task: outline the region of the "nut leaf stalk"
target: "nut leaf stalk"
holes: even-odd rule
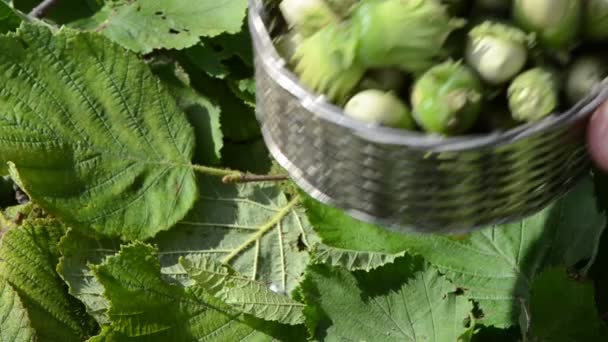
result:
[[[517,76],[512,82],[507,90],[509,107],[512,117],[519,122],[535,122],[551,114],[557,107],[559,103],[559,88],[556,74],[552,71],[538,67],[526,71]]]
[[[464,25],[464,20],[451,18],[448,14],[446,6],[442,4],[437,0],[386,0],[382,1],[362,1],[353,12],[351,20],[359,34],[359,43],[357,55],[360,63],[366,67],[397,67],[406,72],[418,73],[424,71],[435,64],[436,60],[443,52],[443,46],[450,33]]]
[[[324,27],[313,35],[302,40],[296,50],[293,57],[294,70],[302,84],[314,92],[326,95],[331,102],[342,103],[358,84],[365,72],[364,68],[355,62],[355,51],[357,40],[349,26],[340,24],[333,24]]]
[[[582,13],[582,4],[581,0],[514,0],[512,12],[515,20],[520,26],[528,31],[536,33],[540,42],[546,47],[557,51],[568,50],[573,47],[573,45],[580,32]]]
[[[447,61],[433,67],[426,72],[415,82],[411,96],[414,120],[427,132],[445,135],[454,135],[464,133],[474,125],[480,114],[483,98],[480,81],[471,69],[460,62]]]
[[[584,4],[583,17],[584,15],[583,28],[584,37],[590,41],[604,41],[608,40],[608,0],[586,0]]]
[[[295,30],[304,37],[308,37],[327,25],[339,22],[340,19],[323,0],[282,0],[278,6],[289,28]]]
[[[348,116],[367,123],[411,130],[415,129],[415,123],[411,115],[410,109],[391,91],[384,91],[373,89],[368,89],[360,92],[353,96],[346,104],[344,108],[344,113]]]
[[[497,22],[487,21],[476,26],[470,31],[465,54],[467,63],[476,70],[480,77],[485,81],[491,84],[497,85],[509,81],[519,73],[523,68],[528,58],[528,47],[531,43],[532,39],[519,29]]]

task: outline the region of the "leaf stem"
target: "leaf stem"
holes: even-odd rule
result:
[[[224,183],[241,183],[254,182],[275,181],[284,181],[289,179],[287,175],[259,175],[244,173],[239,174],[227,175],[222,179]]]
[[[241,173],[242,172],[228,169],[217,168],[199,165],[191,165],[192,168],[196,171],[208,175],[221,177],[230,176],[240,175]]]
[[[242,252],[251,244],[257,241],[284,218],[299,201],[299,197],[295,197],[284,207],[268,222],[259,228],[258,231],[243,243],[232,251],[232,252],[222,259],[222,263],[228,264],[235,257]]]
[[[59,2],[61,0],[44,0],[38,5],[34,8],[33,8],[29,14],[31,17],[36,18],[38,19],[43,17],[47,12],[49,10]]]
[[[222,177],[222,181],[227,184],[238,183],[258,182],[271,181],[284,181],[289,179],[287,175],[259,175],[247,173],[242,172],[228,169],[217,168],[199,165],[191,165],[194,170],[201,173],[213,176]]]

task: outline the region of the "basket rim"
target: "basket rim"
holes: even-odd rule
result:
[[[301,105],[310,113],[318,118],[346,128],[351,132],[366,140],[380,144],[403,146],[416,149],[439,152],[452,152],[476,149],[492,148],[508,144],[525,139],[531,136],[571,125],[589,115],[608,98],[608,76],[589,94],[584,98],[564,112],[551,114],[536,122],[520,125],[512,129],[485,134],[473,134],[448,137],[420,132],[367,124],[346,116],[340,107],[329,102],[324,95],[314,93],[301,84],[297,76],[288,67],[286,62],[279,54],[274,45],[270,34],[262,16],[264,12],[264,0],[249,0],[248,15],[248,23],[254,51],[265,70],[279,86],[299,100]],[[263,121],[263,114],[259,120]]]

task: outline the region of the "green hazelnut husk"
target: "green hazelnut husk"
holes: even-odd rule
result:
[[[426,132],[449,136],[461,134],[472,128],[480,115],[483,98],[481,82],[470,68],[461,62],[446,61],[431,68],[415,81],[411,95],[411,101],[414,119]]]
[[[476,26],[470,30],[465,53],[467,63],[472,67],[485,82],[495,85],[497,85],[507,82],[517,75],[524,67],[528,58],[528,48],[531,44],[532,40],[530,36],[518,28],[506,25],[498,22],[486,21]]]
[[[557,51],[570,50],[575,44],[580,32],[582,17],[582,4],[581,0],[514,0],[512,12],[516,23],[527,31],[536,33],[539,41],[543,46]]]
[[[349,26],[341,24],[334,24],[326,26],[311,36],[302,40],[295,51],[292,61],[294,65],[294,71],[298,76],[301,83],[312,91],[326,96],[331,101],[337,104],[342,104],[357,86],[365,73],[365,69],[355,61],[355,49],[357,41]]]
[[[434,65],[439,57],[444,53],[444,45],[450,33],[464,25],[464,20],[450,17],[445,6],[437,0],[385,0],[383,1],[362,1],[353,12],[351,20],[359,36],[357,55],[360,64],[368,68],[389,67],[397,67],[406,72],[417,73],[422,72]]]
[[[527,70],[516,77],[509,86],[507,92],[509,107],[512,117],[519,122],[534,122],[540,120],[553,113],[559,104],[559,88],[555,72],[542,68],[538,67]]]

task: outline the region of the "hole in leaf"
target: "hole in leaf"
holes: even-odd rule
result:
[[[305,251],[308,250],[308,247],[304,241],[303,236],[302,234],[299,234],[297,241],[297,248],[299,252]]]
[[[179,34],[180,32],[181,31],[172,28],[170,30],[169,28],[169,33],[172,34]]]
[[[161,16],[165,13],[162,11],[156,11],[154,14],[158,16]]]
[[[460,295],[464,295],[466,289],[461,287],[457,287],[453,292],[454,294],[458,296]]]
[[[473,300],[472,302],[473,304],[473,308],[472,312],[473,316],[477,319],[482,319],[485,317],[485,313],[482,310],[478,302]]]

